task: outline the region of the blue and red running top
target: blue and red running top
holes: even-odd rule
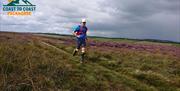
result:
[[[77,36],[78,34],[78,38],[82,39],[86,39],[87,36],[86,33],[88,30],[89,29],[85,26],[78,25],[74,30],[74,33],[75,31]]]

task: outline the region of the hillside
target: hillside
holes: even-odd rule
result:
[[[71,36],[52,35],[42,34],[20,33],[4,32],[0,32],[0,91],[180,91],[180,44],[176,43],[163,43],[143,41],[119,39],[120,40],[101,38],[89,38],[86,59],[86,63],[80,64],[79,61],[79,56],[72,57],[72,52],[75,47],[75,38]]]

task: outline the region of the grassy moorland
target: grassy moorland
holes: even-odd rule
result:
[[[72,57],[72,52],[75,47],[74,37],[68,36],[38,34],[18,33],[14,33],[0,32],[0,91],[180,91],[180,44],[172,43],[164,43],[143,41],[131,40],[125,40],[121,39],[117,40],[101,38],[91,38],[88,40],[88,44],[86,61],[83,65],[79,63],[79,56]]]

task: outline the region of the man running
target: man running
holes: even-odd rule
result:
[[[80,62],[82,63],[84,61],[85,51],[87,37],[87,33],[88,29],[86,26],[86,19],[82,19],[81,23],[79,24],[81,25],[77,25],[79,26],[75,28],[73,33],[76,37],[77,41],[77,45],[76,48],[73,53],[73,56],[75,56],[81,47],[81,53],[82,51],[81,58]]]

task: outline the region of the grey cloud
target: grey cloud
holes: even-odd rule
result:
[[[180,25],[180,20],[179,15],[180,17],[179,9],[180,5],[180,1],[176,0],[149,0],[151,1],[145,0],[138,0],[134,1],[130,0],[117,0],[113,1],[113,2],[109,0],[108,2],[104,2],[100,4],[101,6],[106,8],[102,8],[102,11],[106,12],[113,16],[114,20],[112,21],[107,21],[111,23],[110,24],[106,23],[99,23],[101,24],[96,23],[95,25],[90,25],[96,30],[102,31],[114,30],[117,32],[112,36],[115,36],[120,37],[125,35],[126,37],[139,38],[152,38],[168,40],[180,41],[180,30],[179,23]],[[115,11],[114,13],[110,12],[109,13],[109,9],[114,9]]]
[[[180,0],[83,0],[59,0],[55,2],[47,0],[37,0],[39,1],[32,0],[35,5],[36,3],[37,9],[33,16],[27,18],[11,17],[5,16],[4,13],[1,17],[2,28],[0,29],[12,31],[37,32],[47,32],[64,34],[71,34],[72,30],[71,29],[72,26],[79,23],[82,18],[87,18],[88,22],[86,23],[90,30],[90,35],[104,36],[113,37],[139,38],[151,38],[176,41],[180,41],[180,26],[179,28],[180,22]],[[20,27],[18,30],[15,28]]]

